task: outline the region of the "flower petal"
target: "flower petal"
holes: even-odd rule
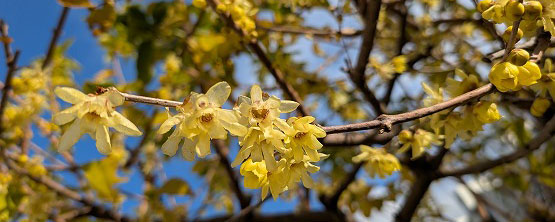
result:
[[[260,87],[261,86],[255,85],[254,84],[251,88],[250,95],[253,104],[254,103],[258,103],[263,101],[262,96],[262,91]]]
[[[281,100],[280,106],[279,109],[281,113],[288,113],[294,111],[299,105],[300,104],[294,101],[286,100]]]
[[[176,154],[178,147],[179,142],[181,141],[181,138],[178,134],[176,129],[168,138],[163,144],[161,148],[162,152],[166,155],[170,156],[174,156]]]
[[[111,113],[113,114],[111,119],[113,123],[114,124],[110,126],[121,133],[132,136],[138,136],[142,135],[142,132],[130,121],[125,117],[119,113],[115,111]]]
[[[55,94],[61,99],[67,102],[72,104],[76,104],[84,101],[88,99],[89,97],[78,90],[73,88],[67,87],[56,87],[54,91]]]
[[[70,125],[60,139],[60,141],[58,145],[58,151],[60,152],[69,151],[74,144],[79,140],[82,135],[81,128],[81,120],[77,119]]]
[[[262,151],[267,168],[268,171],[273,172],[277,167],[277,162],[275,159],[274,154],[274,150],[272,146],[270,144],[264,143],[262,146]]]
[[[198,135],[198,141],[196,144],[196,150],[197,154],[199,157],[203,158],[210,154],[211,153],[210,148],[210,139],[208,135],[206,134],[202,134]]]
[[[184,143],[181,150],[182,151],[182,155],[186,161],[193,161],[195,158],[195,151],[194,153],[195,143],[190,139],[185,137],[184,139]]]
[[[181,123],[181,119],[176,116],[171,116],[163,122],[157,132],[157,134],[164,134],[169,131],[172,127],[180,123]]]
[[[215,104],[219,107],[223,105],[227,100],[231,92],[231,88],[227,82],[222,81],[212,86],[205,94],[210,102]]]
[[[55,124],[59,125],[63,125],[75,119],[77,115],[77,111],[78,111],[80,107],[79,105],[76,105],[57,113],[53,116],[53,120]]]
[[[97,150],[101,153],[105,155],[109,154],[111,151],[111,146],[110,139],[107,126],[102,125],[97,123],[95,137]]]

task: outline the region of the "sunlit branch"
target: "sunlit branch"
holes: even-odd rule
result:
[[[18,49],[13,55],[10,45],[10,39],[8,35],[8,28],[7,24],[5,24],[3,20],[0,20],[0,37],[3,43],[6,61],[7,71],[6,77],[4,83],[2,90],[2,96],[0,102],[0,134],[1,136],[3,126],[2,123],[3,123],[2,119],[4,111],[7,105],[9,93],[10,93],[12,83],[12,79],[15,74],[17,67],[17,61],[19,57],[20,52]]]
[[[50,65],[53,54],[55,47],[63,29],[63,27],[67,18],[70,8],[66,7],[64,7],[60,16],[53,34],[49,44],[45,58],[42,64],[42,69],[44,69]]]

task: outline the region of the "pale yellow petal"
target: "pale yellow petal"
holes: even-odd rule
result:
[[[76,118],[78,109],[81,107],[77,105],[76,105],[57,113],[53,116],[53,120],[55,124],[59,125],[63,125],[70,122]]]
[[[172,127],[180,123],[181,121],[181,119],[175,116],[171,116],[173,117],[170,117],[163,122],[157,132],[159,134],[164,134],[169,131]]]
[[[177,131],[174,131],[163,144],[161,148],[162,152],[166,155],[170,156],[174,156],[176,154],[178,147],[179,142],[181,141],[181,137],[179,136],[178,135]]]
[[[113,114],[111,119],[113,123],[114,124],[110,126],[121,133],[132,136],[138,136],[142,135],[142,132],[130,121],[125,117],[119,113],[115,111],[111,113]]]
[[[302,181],[303,185],[307,188],[313,188],[314,184],[314,183],[311,177],[310,177],[306,172],[302,174]]]
[[[105,155],[111,153],[111,144],[108,129],[106,126],[97,123],[95,137],[97,150],[101,153]]]
[[[210,154],[211,153],[210,148],[210,139],[208,135],[206,134],[202,134],[198,135],[198,140],[196,144],[196,151],[198,156],[202,158],[203,158]]]
[[[232,135],[241,137],[246,135],[247,133],[247,128],[244,126],[238,123],[230,123],[222,121],[221,123],[224,128],[229,131]]]
[[[89,97],[78,90],[68,87],[56,87],[54,91],[55,94],[61,99],[69,103],[76,104],[84,101],[88,99]]]
[[[108,91],[101,95],[102,96],[106,98],[112,105],[113,106],[119,106],[123,104],[125,100],[125,97],[118,91],[114,88],[112,88],[108,90]]]
[[[182,148],[182,155],[186,161],[193,161],[195,158],[195,142],[187,138],[184,138],[184,142]]]
[[[262,150],[264,158],[267,168],[268,171],[273,172],[277,167],[277,162],[275,159],[274,154],[274,150],[272,146],[268,144],[263,144],[262,146]]]
[[[227,82],[222,81],[212,86],[206,93],[206,95],[208,99],[211,103],[213,103],[219,107],[223,105],[227,100],[231,92],[231,88]]]
[[[280,106],[279,109],[281,113],[288,113],[294,111],[299,105],[300,104],[294,101],[286,100],[281,100]]]
[[[257,103],[262,101],[262,91],[260,87],[261,86],[255,85],[254,84],[251,88],[250,95],[252,102],[253,103]]]
[[[60,141],[58,145],[58,151],[60,152],[69,151],[75,143],[79,140],[82,135],[81,126],[81,120],[77,119],[70,125],[60,139]]]

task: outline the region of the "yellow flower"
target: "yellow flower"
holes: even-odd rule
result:
[[[527,63],[522,66],[518,66],[518,71],[519,69],[518,76],[518,83],[521,85],[525,86],[529,86],[537,83],[537,80],[541,78],[541,72],[537,64],[533,62],[528,61]]]
[[[325,131],[316,125],[310,124],[316,119],[311,116],[306,116],[301,118],[293,117],[289,118],[287,122],[290,126],[284,126],[278,127],[284,131],[287,137],[284,141],[291,149],[294,160],[298,162],[303,160],[305,152],[312,162],[321,160],[317,151],[324,146],[319,142],[317,138],[322,138],[326,136]]]
[[[232,167],[238,166],[244,160],[250,157],[254,162],[264,161],[269,171],[274,171],[277,167],[277,162],[274,155],[276,150],[281,153],[287,153],[283,140],[287,137],[282,132],[274,128],[263,131],[258,127],[250,127],[245,136],[239,139],[239,144],[241,147],[235,159],[232,163]]]
[[[244,136],[247,132],[247,128],[238,123],[237,115],[231,110],[227,110],[220,108],[227,100],[231,92],[230,86],[225,82],[219,82],[210,88],[206,94],[192,93],[182,106],[178,107],[180,113],[167,119],[160,127],[158,133],[163,134],[169,131],[173,126],[177,125],[176,128],[163,145],[161,149],[167,155],[174,156],[182,139],[185,139],[182,149],[182,154],[186,160],[194,160],[195,152],[200,157],[204,157],[210,154],[210,139],[223,139],[227,138],[227,131],[236,136]]]
[[[279,115],[282,113],[288,113],[294,111],[300,105],[296,102],[287,100],[281,100],[274,96],[269,96],[265,93],[262,92],[261,88],[257,85],[253,85],[250,92],[250,97],[240,96],[238,101],[237,108],[243,117],[247,118],[248,122],[251,126],[257,126],[264,130],[273,127],[274,121],[284,121],[279,119]]]
[[[284,172],[286,163],[285,159],[280,160],[280,166],[277,171],[273,172],[269,172],[266,168],[265,162],[253,162],[252,159],[248,159],[241,165],[240,170],[240,174],[245,177],[244,184],[245,188],[251,189],[255,189],[262,188],[261,199],[264,199],[270,191],[275,201],[279,195],[279,194],[287,190],[287,184],[288,179]]]
[[[500,119],[502,117],[501,116],[498,111],[497,108],[496,104],[492,102],[482,101],[478,103],[473,107],[473,112],[476,116],[478,120],[485,124],[494,122]]]
[[[503,5],[497,3],[487,9],[482,13],[482,16],[484,19],[492,21],[496,23],[502,23],[506,21],[507,19],[505,15],[505,9]]]
[[[288,187],[293,187],[297,183],[302,181],[303,185],[307,188],[314,188],[314,183],[312,179],[308,173],[315,173],[319,171],[320,167],[316,166],[309,161],[311,161],[308,156],[304,156],[302,160],[298,161],[294,159],[290,160],[288,164],[288,168],[284,169],[284,178],[288,178]]]
[[[540,97],[548,97],[548,93],[550,95],[552,99],[555,99],[555,70],[552,66],[552,62],[551,59],[546,59],[544,63],[543,73],[541,78],[537,81],[537,83],[531,86],[531,89],[538,93]]]
[[[551,103],[548,99],[539,97],[535,99],[530,109],[531,114],[537,117],[539,117],[543,116],[543,115],[549,107],[550,107]]]
[[[518,80],[519,68],[509,62],[502,62],[497,64],[492,67],[489,74],[489,78],[490,82],[494,84],[499,91],[503,92],[507,92],[507,91],[516,89],[518,85]]]
[[[138,128],[130,121],[113,108],[124,103],[124,98],[115,88],[110,88],[105,92],[99,95],[86,95],[76,89],[65,87],[56,87],[55,94],[63,100],[72,104],[73,106],[58,113],[53,116],[54,123],[58,125],[62,125],[73,121],[61,138],[59,143],[58,150],[60,152],[69,150],[79,139],[85,133],[90,134],[92,138],[96,140],[96,146],[99,152],[106,154],[111,153],[111,145],[108,130],[109,126],[124,134],[132,136],[138,136],[142,135]]]
[[[443,89],[441,88],[437,88],[437,90],[435,90],[433,89],[424,82],[421,83],[421,84],[424,91],[428,96],[423,101],[424,106],[428,107],[429,106],[430,106],[443,102]]]
[[[403,145],[398,152],[404,152],[411,148],[412,148],[412,159],[420,157],[424,152],[426,148],[430,148],[432,144],[439,145],[441,144],[441,142],[438,137],[438,136],[432,133],[422,129],[417,129],[414,134],[406,129],[402,131],[399,136],[399,140]]]
[[[542,13],[540,19],[543,24],[544,28],[544,30],[550,32],[552,36],[555,36],[555,1],[551,0],[539,0],[543,8]]]
[[[452,97],[455,97],[463,94],[479,87],[479,81],[476,75],[469,75],[465,74],[462,70],[456,68],[455,73],[456,75],[461,78],[461,81],[458,81],[452,78],[447,78],[446,82],[447,86],[446,87],[447,94]]]
[[[193,0],[192,3],[192,5],[198,8],[202,8],[201,9],[206,7],[207,3],[206,4],[206,0]]]
[[[362,162],[366,162],[364,165],[366,171],[372,177],[379,176],[380,178],[384,178],[387,176],[392,175],[392,173],[401,169],[401,166],[397,158],[393,155],[388,153],[385,149],[381,148],[374,148],[364,145],[360,145],[361,153],[358,155],[352,158],[353,162],[358,163]]]
[[[397,56],[392,59],[392,63],[394,67],[394,69],[396,73],[402,73],[406,71],[407,69],[407,60],[406,56],[402,55],[398,56]]]

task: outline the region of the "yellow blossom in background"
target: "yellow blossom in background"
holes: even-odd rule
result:
[[[444,98],[443,97],[443,89],[441,88],[433,89],[424,82],[422,82],[421,85],[424,91],[428,96],[423,101],[424,106],[428,107],[429,106],[430,106],[443,102]]]
[[[490,82],[494,84],[499,91],[504,92],[511,90],[517,89],[518,84],[518,80],[519,68],[509,62],[502,62],[497,64],[492,67],[489,74],[489,78]]]
[[[494,122],[500,119],[502,117],[501,116],[498,111],[497,108],[496,104],[492,102],[482,101],[481,101],[473,107],[473,114],[477,116],[478,120],[485,124]]]
[[[309,157],[311,161],[315,162],[321,160],[317,151],[323,146],[318,140],[318,138],[322,138],[326,136],[326,132],[318,126],[311,124],[316,118],[309,116],[299,118],[295,117],[288,118],[287,123],[292,127],[285,126],[279,127],[285,129],[284,131],[287,136],[284,143],[287,143],[291,149],[293,157],[297,162],[302,161],[305,153]]]
[[[549,99],[539,97],[535,99],[530,109],[531,114],[537,117],[541,117],[551,105],[551,101],[549,101]]]
[[[541,17],[540,19],[542,24],[543,24],[544,30],[550,32],[552,36],[555,36],[555,1],[551,0],[539,0],[542,6],[542,10]]]
[[[399,141],[403,145],[398,152],[404,152],[411,148],[412,148],[412,159],[420,157],[425,151],[425,149],[431,148],[431,144],[438,145],[442,144],[437,135],[422,129],[417,129],[415,133],[410,132],[412,131],[405,130],[401,131],[398,137]]]
[[[231,92],[230,86],[225,82],[219,82],[213,86],[204,94],[192,93],[178,109],[180,113],[167,119],[160,127],[157,133],[162,134],[168,132],[174,125],[176,128],[163,145],[161,149],[167,155],[173,156],[177,152],[178,146],[182,139],[185,139],[182,149],[182,154],[186,160],[193,160],[196,154],[200,157],[204,157],[210,154],[210,139],[223,139],[227,138],[227,131],[236,136],[243,136],[247,133],[247,129],[238,122],[237,116],[233,110],[227,110],[220,108],[227,100]]]
[[[451,97],[455,97],[463,94],[474,89],[478,88],[480,84],[478,79],[476,75],[468,75],[461,70],[460,69],[456,69],[455,71],[455,75],[462,79],[461,80],[461,81],[456,80],[450,77],[446,79],[446,88],[447,94]]]
[[[385,177],[393,174],[393,172],[398,171],[402,168],[397,158],[393,155],[389,153],[383,148],[375,148],[364,145],[360,145],[361,153],[351,159],[356,163],[365,162],[364,167],[368,174],[372,177],[378,176],[381,178],[385,178]]]
[[[96,146],[99,152],[103,154],[107,154],[111,152],[111,146],[108,127],[111,127],[121,133],[132,136],[138,136],[142,135],[138,128],[130,121],[113,108],[123,104],[124,98],[116,89],[110,88],[105,92],[99,95],[86,95],[76,89],[65,87],[57,87],[54,92],[60,99],[75,105],[58,113],[53,116],[53,121],[58,125],[63,125],[73,121],[62,136],[58,146],[58,151],[62,152],[67,151],[76,143],[83,134],[88,133],[92,138],[96,140]]]
[[[538,83],[531,86],[531,89],[535,91],[540,96],[545,98],[549,96],[553,99],[555,99],[555,69],[552,64],[552,60],[547,58],[544,62],[544,66],[542,72],[542,77],[537,81]]]
[[[406,56],[402,55],[401,55],[393,58],[391,62],[393,64],[395,72],[398,73],[402,73],[406,71],[407,69],[407,60]]]

